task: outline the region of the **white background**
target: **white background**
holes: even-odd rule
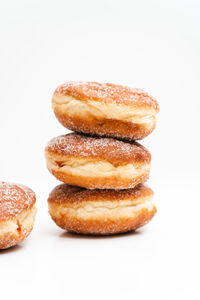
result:
[[[168,299],[200,299],[199,279],[200,275],[199,244],[200,208],[199,185],[200,158],[199,127],[200,37],[200,5],[198,0],[150,0],[130,1],[110,0],[32,1],[0,1],[0,80],[1,84],[0,105],[1,152],[0,159],[1,180],[26,184],[36,191],[38,212],[34,229],[29,238],[19,246],[0,253],[0,299],[96,299]],[[57,121],[51,108],[51,97],[56,86],[68,80],[87,80],[118,83],[142,88],[150,93],[159,101],[161,109],[158,119],[156,131],[142,142],[152,153],[152,170],[149,185],[155,190],[155,202],[158,208],[157,216],[150,224],[135,233],[104,238],[80,237],[67,234],[52,222],[47,212],[47,198],[49,193],[58,183],[46,170],[44,156],[44,148],[48,140],[67,131]]]

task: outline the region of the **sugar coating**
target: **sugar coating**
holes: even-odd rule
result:
[[[66,184],[62,184],[55,187],[50,194],[48,201],[51,202],[61,203],[66,202],[80,202],[89,200],[90,201],[113,201],[128,200],[128,199],[132,200],[136,200],[141,197],[153,196],[153,192],[147,185],[143,184],[138,184],[135,188],[120,190],[113,190],[115,189],[107,190],[109,189],[98,190],[96,189],[90,190],[83,188],[74,186],[70,186]]]
[[[55,90],[54,94],[69,95],[76,98],[80,100],[93,100],[107,102],[114,102],[120,104],[131,104],[139,106],[146,106],[153,107],[157,111],[159,111],[159,106],[156,100],[147,93],[141,89],[137,88],[133,88],[125,86],[108,83],[89,82],[81,81],[78,82],[72,81],[71,82],[67,82],[61,85]]]
[[[90,158],[103,159],[107,161],[114,161],[124,163],[134,162],[143,163],[149,163],[151,159],[151,156],[147,149],[138,143],[134,142],[126,142],[118,140],[111,138],[91,137],[76,133],[69,133],[71,134],[64,135],[54,138],[47,144],[46,151],[47,151],[62,155],[86,158]]]
[[[153,131],[155,127],[155,123],[151,126],[145,126],[142,124],[138,125],[131,122],[125,122],[118,120],[112,120],[112,124],[109,119],[105,119],[95,122],[94,120],[88,122],[87,118],[77,117],[68,117],[57,112],[54,112],[57,118],[63,126],[73,131],[88,134],[92,136],[97,135],[101,137],[108,137],[117,138],[122,140],[129,141],[140,140],[147,136]]]
[[[35,193],[29,188],[23,185],[19,184],[4,182],[0,182],[0,221],[10,219],[16,216],[22,212],[31,208],[32,208],[36,198],[35,197]]]

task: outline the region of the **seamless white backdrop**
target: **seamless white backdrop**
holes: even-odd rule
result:
[[[146,0],[136,1],[106,0],[40,1],[10,0],[0,2],[0,71],[1,93],[0,107],[1,151],[0,160],[1,180],[19,182],[29,185],[36,191],[38,212],[34,230],[29,239],[17,247],[0,253],[0,294],[3,299],[33,299],[37,298],[54,299],[147,299],[200,299],[199,280],[199,224],[199,173],[200,169],[199,152],[199,113],[200,109],[199,92],[200,66],[200,5],[198,0],[172,1]],[[73,236],[56,227],[48,215],[46,201],[49,193],[58,182],[46,171],[44,156],[44,147],[48,140],[55,136],[67,132],[54,117],[51,107],[51,96],[55,88],[66,80],[87,80],[118,83],[142,88],[150,93],[159,101],[161,109],[158,119],[156,130],[142,142],[152,153],[152,170],[149,185],[155,190],[155,201],[158,207],[158,214],[152,222],[138,233],[108,238],[93,238]]]

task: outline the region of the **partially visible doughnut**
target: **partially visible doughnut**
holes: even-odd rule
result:
[[[156,207],[152,202],[153,192],[150,188],[143,184],[140,184],[133,189],[121,190],[89,190],[78,187],[61,184],[53,189],[49,196],[48,200],[49,214],[58,226],[70,232],[74,232],[84,234],[103,235],[107,235],[131,231],[139,228],[147,223],[152,219],[156,212]]]
[[[151,156],[147,149],[138,143],[134,142],[125,142],[110,138],[90,137],[75,133],[65,135],[60,136],[53,139],[49,142],[45,150],[47,165],[48,170],[59,180],[71,185],[75,185],[91,189],[121,189],[132,188],[138,184],[145,181],[149,176]]]
[[[151,133],[155,127],[156,121],[156,115],[159,111],[159,105],[155,99],[141,89],[132,88],[124,86],[107,83],[87,82],[66,82],[55,90],[52,99],[52,104],[54,112],[57,118],[63,126],[75,131],[93,135],[116,137],[121,139],[134,140],[142,139]]]
[[[36,197],[34,192],[29,188],[23,185],[19,184],[12,183],[0,182],[0,249],[4,249],[8,248],[17,244],[23,240],[29,235],[33,228],[36,211],[35,205]]]

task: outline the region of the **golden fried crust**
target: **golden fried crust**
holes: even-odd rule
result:
[[[126,105],[130,106],[145,107],[153,107],[158,113],[159,109],[159,106],[156,100],[147,93],[140,89],[136,88],[132,88],[128,87],[109,83],[87,82],[67,82],[58,87],[54,92],[54,96],[58,95],[65,96],[71,96],[79,100],[87,100],[100,101],[106,103],[113,103]]]
[[[144,147],[138,143],[134,142],[125,142],[110,138],[106,138],[92,137],[86,136],[76,133],[71,133],[69,134],[60,136],[52,139],[48,144],[45,150],[48,153],[52,154],[61,155],[64,157],[91,158],[91,159],[102,160],[110,162],[113,164],[121,164],[123,165],[128,163],[143,164],[149,164],[151,160],[151,156],[148,150]]]
[[[21,242],[22,241],[29,235],[33,228],[36,213],[36,209],[34,206],[30,209],[25,211],[19,214],[15,217],[6,221],[1,221],[0,224],[0,249],[5,249],[13,246]]]
[[[7,249],[16,245],[21,242],[25,239],[26,239],[28,235],[29,235],[32,230],[30,227],[28,230],[25,230],[21,231],[20,235],[18,234],[7,233],[2,235],[0,235],[0,249]]]
[[[88,190],[77,187],[71,187],[67,185],[61,185],[57,187],[50,193],[48,201],[49,208],[49,212],[52,218],[58,226],[70,232],[74,232],[84,234],[103,235],[107,235],[131,231],[131,230],[135,230],[149,222],[152,219],[156,212],[156,208],[150,201],[153,195],[153,191],[145,185],[141,184],[134,189],[124,190],[119,191],[113,190]]]
[[[101,219],[97,220],[82,220],[75,218],[70,218],[66,219],[63,215],[60,219],[56,217],[52,214],[51,216],[55,223],[61,228],[73,233],[74,232],[79,234],[98,235],[109,235],[128,232],[138,229],[143,226],[147,224],[154,216],[156,212],[156,206],[150,211],[147,209],[143,209],[135,214],[134,218],[122,218],[118,220]],[[51,215],[51,210],[50,213]]]
[[[98,135],[104,137],[114,137],[125,140],[130,141],[138,140],[142,139],[150,134],[154,129],[156,124],[156,120],[152,127],[147,127],[142,124],[135,124],[131,122],[103,118],[99,119],[90,119],[77,116],[69,117],[71,116],[65,116],[58,110],[54,110],[55,114],[57,118],[63,126],[71,130],[88,134],[93,135]]]
[[[149,169],[143,172],[143,174],[139,176],[132,178],[134,177],[126,178],[122,178],[116,175],[117,176],[103,177],[95,177],[89,176],[73,175],[69,172],[64,171],[60,170],[55,170],[48,168],[48,169],[52,175],[53,175],[60,181],[70,185],[80,186],[84,188],[91,189],[118,189],[126,189],[133,188],[140,183],[147,181],[147,180],[149,176]]]
[[[150,188],[145,184],[139,184],[133,189],[114,190],[116,189],[109,190],[107,189],[100,190],[96,189],[90,190],[77,186],[72,186],[65,184],[60,184],[53,189],[49,195],[48,202],[52,202],[60,204],[65,203],[73,204],[74,203],[78,203],[86,201],[119,201],[123,200],[128,199],[132,201],[137,201],[141,197],[153,196],[153,192],[151,188]]]
[[[27,210],[29,210],[34,206],[36,199],[35,193],[29,188],[23,185],[19,184],[3,182],[0,182],[0,222],[8,220]]]

